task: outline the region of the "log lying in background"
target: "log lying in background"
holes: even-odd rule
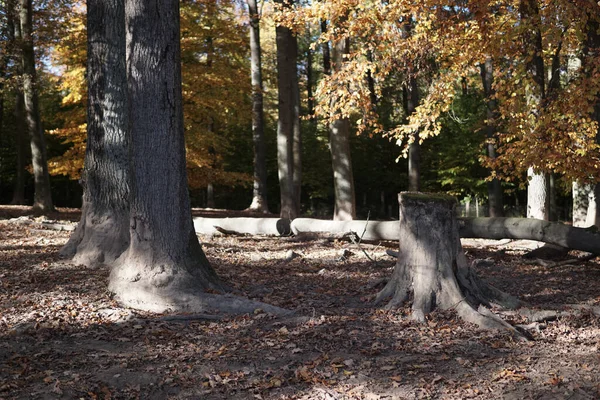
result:
[[[460,218],[459,223],[459,233],[461,238],[506,239],[535,240],[571,249],[600,254],[600,234],[588,228],[579,228],[559,223],[535,219],[519,218]]]
[[[305,233],[326,233],[337,235],[354,232],[365,241],[374,241],[381,240],[396,241],[400,239],[400,232],[399,221],[366,221],[362,220],[344,221],[321,220],[306,218],[298,218],[290,222],[288,219],[271,218],[205,218],[196,217],[193,222],[197,233],[213,235],[217,232],[216,226],[224,230],[241,234],[282,236],[292,234],[297,235]],[[534,240],[552,244],[575,250],[579,250],[596,254],[600,254],[600,234],[588,228],[578,228],[558,223],[534,219],[518,218],[459,218],[459,233],[461,238],[505,239]]]
[[[291,223],[292,234],[297,235],[303,233],[329,233],[334,235],[352,232],[356,233],[358,237],[368,241],[385,240],[399,240],[400,234],[399,221],[366,221],[362,220],[346,221],[321,220],[306,218],[296,218]]]
[[[195,230],[199,234],[213,235],[218,232],[217,226],[223,231],[233,232],[238,234],[261,235],[286,236],[291,234],[290,224],[290,220],[277,218],[251,218],[247,217],[233,218],[212,218],[194,217],[193,220]]]

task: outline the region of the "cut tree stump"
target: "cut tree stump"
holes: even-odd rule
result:
[[[459,238],[457,221],[455,211],[456,200],[452,197],[444,195],[403,192],[399,194],[400,216],[399,226],[401,239],[399,257],[391,279],[378,295],[375,301],[379,304],[389,298],[388,308],[393,308],[405,303],[412,291],[412,318],[418,321],[424,321],[427,314],[437,307],[441,309],[454,309],[460,317],[485,329],[507,329],[521,336],[513,327],[485,308],[493,304],[508,308],[515,308],[520,304],[517,299],[494,288],[481,281],[467,263]]]

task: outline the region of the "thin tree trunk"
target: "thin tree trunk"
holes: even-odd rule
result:
[[[487,100],[486,105],[486,127],[485,127],[487,139],[487,154],[490,159],[496,159],[496,146],[495,142],[497,110],[497,102],[493,96],[493,60],[489,56],[481,66],[481,74],[484,91],[484,94]],[[488,196],[488,212],[490,217],[504,217],[503,202],[503,196],[501,184],[497,178],[494,178],[487,182]]]
[[[293,32],[289,28],[282,26],[276,26],[278,85],[278,115],[277,138],[278,170],[280,190],[280,217],[291,219],[297,217],[296,200],[294,192],[294,122],[295,112],[294,108],[295,102],[294,79],[297,79],[296,66],[296,57]]]
[[[251,63],[252,105],[252,127],[254,151],[253,199],[249,209],[264,213],[268,213],[267,192],[267,180],[266,151],[264,135],[264,120],[263,97],[262,69],[260,37],[260,17],[256,0],[247,0],[248,7],[250,18],[250,41]]]
[[[207,185],[206,192],[206,197],[207,199],[206,204],[207,208],[215,208],[214,191],[214,187],[212,183],[208,183]]]
[[[346,118],[339,118],[332,122],[330,126],[330,152],[331,150],[335,202],[334,209],[333,220],[340,221],[351,220],[356,217],[356,205],[352,161],[349,138],[350,132],[350,121]],[[332,51],[332,62],[333,71],[340,72],[343,65],[343,56],[349,52],[349,45],[348,40],[341,40],[333,44]],[[332,101],[331,108],[335,110],[335,101]]]
[[[321,45],[322,52],[323,58],[323,71],[324,75],[331,75],[331,58],[329,45],[329,41],[324,41]],[[320,27],[323,34],[327,32],[327,20],[321,20]]]
[[[294,205],[296,211],[296,215],[300,215],[301,205],[302,164],[302,149],[301,114],[301,103],[298,77],[297,64],[295,61],[293,66],[294,74],[292,81],[293,99],[294,104],[293,105],[293,143],[292,147],[293,155],[293,183]],[[298,51],[298,43],[297,36],[294,35],[291,42],[292,46],[291,52],[295,54],[297,59]]]
[[[529,88],[527,95],[527,105],[534,113],[538,118],[546,96],[545,71],[544,60],[542,56],[543,52],[543,47],[541,31],[541,20],[538,5],[536,0],[521,0],[519,7],[522,23],[524,27],[523,32],[523,42],[525,45],[524,54],[528,61],[526,66],[528,72],[536,86]],[[531,166],[527,172],[529,180],[528,189],[527,217],[548,220],[550,216],[550,194],[548,178],[546,174],[535,172]]]
[[[90,266],[113,263],[129,245],[129,136],[127,130],[128,112],[125,39],[125,10],[123,2],[119,0],[87,0],[88,63],[87,68],[88,90],[88,109],[87,142],[84,172],[82,178],[84,190],[81,220],[71,238],[61,251],[64,256],[72,256],[75,263]]]
[[[22,58],[23,72],[23,89],[26,119],[30,138],[35,189],[33,208],[43,212],[48,212],[54,210],[51,195],[51,189],[48,170],[45,140],[41,126],[36,78],[35,61],[32,27],[32,0],[20,0],[20,7],[19,16],[22,38],[21,54]]]
[[[419,136],[418,132],[413,132],[411,140],[413,141],[409,144],[408,162],[409,191],[420,192],[420,151]],[[414,113],[420,101],[417,80],[412,75],[409,79],[408,84],[404,86],[405,104],[405,111],[407,117]]]
[[[14,133],[17,158],[16,163],[16,174],[12,199],[11,204],[16,205],[21,205],[26,204],[25,197],[25,189],[26,165],[27,153],[25,136],[27,135],[27,130],[24,113],[24,103],[23,92],[17,87],[15,98],[15,129]]]

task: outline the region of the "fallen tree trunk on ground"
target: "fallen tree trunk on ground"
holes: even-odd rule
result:
[[[241,234],[260,235],[296,235],[312,233],[328,233],[334,235],[340,235],[353,232],[362,240],[369,241],[376,241],[380,240],[395,241],[400,240],[400,230],[399,221],[367,221],[363,220],[345,221],[337,221],[306,218],[297,218],[290,222],[286,219],[270,218],[194,218],[194,225],[198,234],[214,234],[218,231],[215,226],[225,231],[230,231]],[[533,240],[552,244],[570,249],[600,254],[600,234],[589,229],[579,228],[559,223],[527,218],[459,218],[459,234],[461,238],[504,239]]]
[[[535,240],[571,249],[600,254],[600,234],[589,229],[579,228],[559,223],[535,219],[519,218],[461,218],[459,222],[459,233],[461,238],[508,239],[516,239]]]
[[[291,234],[290,224],[290,220],[278,218],[251,218],[247,217],[233,218],[212,218],[194,217],[193,222],[196,233],[201,234],[212,235],[218,232],[223,232],[254,235],[263,235],[286,236]]]

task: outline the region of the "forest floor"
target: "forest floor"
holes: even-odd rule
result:
[[[384,250],[398,247],[393,243],[360,246],[343,241],[237,236],[201,237],[205,251],[219,275],[245,296],[296,311],[297,318],[279,319],[261,312],[217,321],[193,320],[167,320],[160,315],[137,312],[119,307],[107,291],[108,268],[88,269],[62,260],[57,253],[71,232],[45,229],[41,218],[1,219],[26,214],[28,210],[1,206],[0,211],[0,399],[324,399],[592,399],[600,399],[600,319],[591,313],[563,317],[540,325],[529,342],[516,341],[507,333],[480,331],[447,312],[433,312],[424,325],[409,321],[410,308],[389,311],[371,306],[380,278],[389,277],[396,262]],[[477,270],[485,280],[529,303],[532,308],[560,309],[566,304],[600,305],[600,264],[598,260],[551,267],[528,262],[522,257],[529,243],[468,240],[464,244],[469,259],[488,259]],[[77,210],[51,216],[55,219],[77,219]],[[524,322],[512,316],[511,324]]]

